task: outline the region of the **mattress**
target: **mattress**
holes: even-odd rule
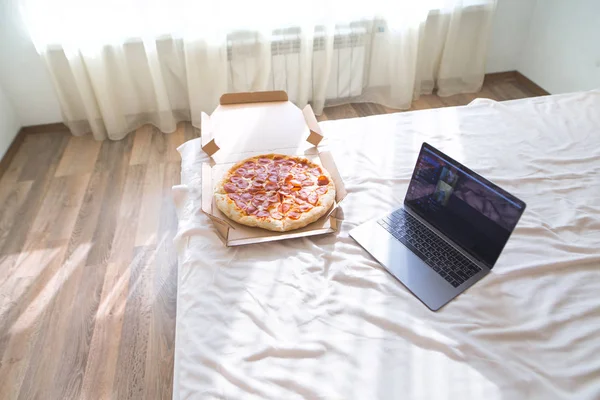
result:
[[[324,146],[333,153],[349,194],[342,204],[343,218],[339,234],[228,248],[223,245],[210,221],[200,211],[200,164],[208,159],[201,152],[199,139],[180,146],[182,158],[182,185],[173,188],[180,224],[175,242],[179,257],[174,390],[174,399],[360,399],[530,398],[600,399],[600,90],[504,102],[479,99],[467,106],[402,113],[320,123],[326,138]],[[438,312],[431,312],[350,238],[348,232],[359,224],[399,207],[403,201],[420,145],[426,141],[525,201],[528,207],[492,272]]]

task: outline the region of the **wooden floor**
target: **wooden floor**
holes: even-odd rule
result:
[[[180,159],[175,147],[200,133],[185,122],[173,133],[166,136],[150,126],[142,127],[122,141],[95,142],[91,137],[73,137],[66,132],[28,133],[0,180],[0,399],[6,399],[171,399],[176,305],[177,262],[172,240],[178,226],[169,188],[180,180]],[[414,103],[413,109],[463,105],[478,97],[504,100],[533,96],[531,92],[511,78],[487,83],[480,94],[447,97],[423,96]],[[350,104],[326,109],[320,120],[356,117],[396,111],[374,104]]]

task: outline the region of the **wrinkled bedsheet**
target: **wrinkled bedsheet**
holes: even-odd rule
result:
[[[182,185],[173,189],[179,218],[179,231],[175,241],[179,256],[179,266],[174,391],[174,399],[458,399],[533,398],[600,399],[600,90],[504,102],[478,99],[468,106],[323,122],[326,148],[332,151],[349,193],[342,205],[344,220],[339,234],[228,248],[223,245],[209,219],[200,213],[200,163],[208,159],[201,152],[199,139],[182,144]],[[419,149],[425,140],[524,200],[528,207],[491,274],[435,314],[427,309],[347,235],[352,228],[401,205]]]

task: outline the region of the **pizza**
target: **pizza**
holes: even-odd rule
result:
[[[303,157],[274,154],[267,154],[246,159],[235,164],[216,185],[214,194],[217,207],[229,218],[241,224],[281,232],[297,229],[312,223],[328,212],[335,200],[335,186],[328,172],[321,166]]]

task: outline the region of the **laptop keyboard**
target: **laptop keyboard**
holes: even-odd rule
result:
[[[453,287],[457,287],[479,272],[481,268],[451,246],[403,209],[399,209],[377,222],[388,231],[392,236],[405,245],[421,258],[437,273],[450,283]]]

